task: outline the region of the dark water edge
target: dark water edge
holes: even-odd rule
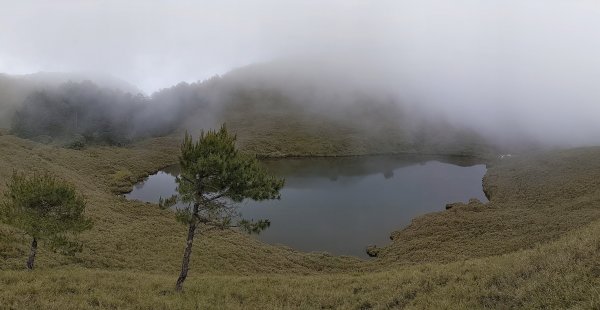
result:
[[[268,159],[260,161],[271,173],[286,178],[286,184],[281,193],[281,200],[259,202],[248,200],[240,203],[240,211],[245,219],[259,219],[266,218],[271,221],[271,227],[256,237],[267,243],[285,245],[303,251],[325,251],[333,254],[366,257],[365,247],[374,244],[382,247],[389,242],[390,233],[406,226],[416,217],[430,212],[443,211],[446,203],[467,201],[471,198],[487,201],[482,189],[482,179],[487,169],[480,160],[467,157],[451,157],[407,155],[387,156],[335,157]],[[125,196],[129,199],[157,202],[160,197],[168,197],[176,192],[175,176],[179,173],[178,165],[173,165],[164,169],[135,185],[133,191]]]

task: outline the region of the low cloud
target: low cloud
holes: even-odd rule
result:
[[[600,88],[596,85],[600,78],[600,39],[593,30],[600,28],[600,5],[595,1],[561,1],[557,0],[507,1],[347,1],[174,1],[60,1],[23,1],[4,3],[0,18],[0,71],[8,73],[29,73],[39,71],[95,71],[120,77],[139,87],[148,94],[182,81],[193,82],[252,63],[269,63],[281,66],[262,74],[276,82],[287,81],[285,86],[293,93],[295,84],[306,78],[335,94],[350,95],[358,91],[390,98],[407,108],[442,117],[453,123],[475,129],[483,135],[502,141],[529,138],[549,144],[566,146],[600,144]]]

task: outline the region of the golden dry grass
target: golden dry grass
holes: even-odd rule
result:
[[[367,262],[348,257],[337,257],[321,253],[306,254],[282,247],[266,245],[253,238],[234,232],[212,233],[200,236],[194,248],[191,274],[183,294],[174,294],[173,287],[183,250],[186,228],[176,222],[172,214],[154,205],[128,201],[117,194],[140,178],[176,160],[178,140],[174,138],[152,139],[128,148],[97,147],[78,151],[47,146],[0,134],[0,192],[13,170],[48,170],[74,183],[89,200],[88,215],[96,221],[94,228],[80,236],[85,245],[83,252],[73,257],[66,257],[47,251],[42,244],[36,271],[30,272],[24,270],[28,242],[25,236],[9,227],[0,226],[0,308],[40,308],[57,309],[118,308],[201,308],[313,309],[320,308],[358,309],[379,308],[600,308],[600,148],[590,148],[525,155],[493,163],[485,179],[485,187],[492,201],[484,207],[463,207],[419,217],[407,228],[394,233],[394,241],[382,250],[380,259]]]

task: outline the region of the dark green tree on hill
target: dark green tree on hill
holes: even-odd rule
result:
[[[184,203],[188,207],[176,209],[178,219],[189,226],[180,275],[176,283],[176,290],[181,291],[188,272],[194,237],[199,227],[224,229],[232,227],[236,227],[250,233],[257,233],[268,227],[270,222],[266,220],[253,221],[239,220],[240,216],[234,203],[249,198],[256,200],[279,199],[279,191],[283,186],[285,180],[268,175],[264,169],[260,166],[256,157],[240,153],[235,146],[236,136],[229,134],[224,124],[218,131],[214,130],[202,132],[198,140],[194,141],[190,134],[186,134],[181,147],[180,161],[181,173],[177,180],[179,194],[161,202],[162,207],[172,206],[178,201]]]
[[[66,183],[48,174],[35,174],[30,176],[14,173],[7,185],[7,189],[0,204],[0,220],[23,231],[32,237],[30,252],[26,265],[28,269],[33,269],[38,245],[38,241],[46,241],[53,249],[71,253],[80,249],[80,245],[69,238],[92,227],[92,221],[83,215],[86,204],[84,199],[71,184]]]

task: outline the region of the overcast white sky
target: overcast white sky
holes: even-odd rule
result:
[[[377,25],[396,16],[386,10],[392,7],[399,9],[388,1],[376,5],[363,1],[187,1],[77,1],[73,0],[33,1],[13,1],[1,0],[0,17],[0,71],[11,73],[29,73],[39,71],[102,71],[132,82],[148,92],[185,80],[194,81],[225,72],[233,68],[252,63],[290,55],[315,54],[332,49],[340,50],[343,46],[353,50],[364,42],[381,37],[393,36],[394,29],[373,29]]]
[[[368,1],[364,0],[300,1],[287,0],[153,1],[20,0],[16,1],[0,0],[0,72],[21,74],[42,71],[91,71],[107,73],[132,83],[148,93],[184,81],[197,81],[248,64],[282,58],[315,58],[347,64],[348,76],[357,75],[396,91],[409,100],[435,105],[436,109],[461,112],[457,118],[479,118],[483,115],[494,115],[499,125],[521,117],[512,127],[517,128],[524,123],[538,124],[539,134],[547,134],[551,126],[560,127],[552,134],[579,138],[592,131],[600,138],[598,119],[600,109],[600,2],[593,0],[396,0]]]
[[[290,55],[332,55],[336,57],[368,57],[390,66],[400,63],[428,60],[429,66],[423,70],[434,70],[440,66],[451,69],[467,65],[468,70],[482,71],[501,69],[508,62],[532,58],[541,62],[566,53],[575,58],[585,57],[580,62],[591,61],[590,54],[599,50],[597,30],[600,25],[600,4],[596,1],[564,0],[442,1],[416,0],[410,1],[318,0],[160,1],[133,0],[121,1],[55,0],[0,0],[0,71],[10,73],[30,73],[38,71],[102,71],[124,79],[148,91],[174,84],[182,80],[193,81],[221,73],[238,66]]]

